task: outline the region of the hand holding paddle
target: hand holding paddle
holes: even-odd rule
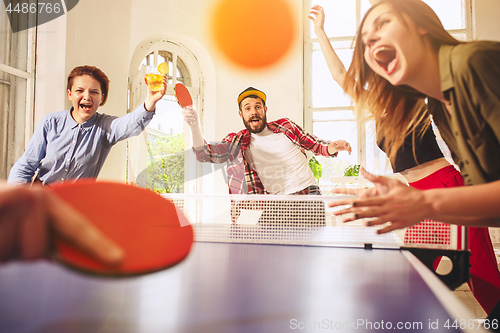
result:
[[[32,260],[51,257],[51,241],[54,236],[63,239],[69,244],[84,251],[91,257],[103,264],[112,265],[119,264],[124,258],[124,252],[119,246],[96,228],[91,222],[52,192],[47,187],[37,186],[30,187],[25,185],[15,186],[0,183],[0,262],[19,259],[24,260]]]
[[[200,150],[204,145],[204,140],[199,124],[199,119],[198,115],[196,111],[192,106],[193,104],[191,96],[187,88],[181,83],[177,83],[175,87],[175,91],[177,99],[179,104],[183,109],[182,111],[184,119],[190,126],[191,128],[193,139],[193,146],[196,150]]]
[[[196,111],[190,106],[191,107],[184,108],[182,111],[183,116],[184,120],[185,121],[192,127],[198,123],[198,115]]]
[[[187,88],[181,83],[177,83],[175,86],[175,92],[177,100],[179,104],[183,109],[184,120],[192,127],[198,120],[198,116],[196,112],[192,107],[193,103],[192,98]]]
[[[135,186],[106,182],[80,181],[75,183],[55,185],[51,188],[53,192],[85,217],[104,235],[108,237],[124,251],[124,260],[117,265],[106,265],[96,260],[80,247],[68,242],[66,238],[55,235],[56,259],[73,269],[94,274],[112,276],[126,276],[143,274],[167,268],[180,262],[188,255],[193,241],[193,229],[181,212],[177,210],[173,203],[150,190],[143,189]]]

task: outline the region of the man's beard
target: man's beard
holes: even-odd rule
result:
[[[243,122],[246,128],[250,133],[254,133],[257,134],[263,131],[267,125],[267,116],[268,115],[264,114],[263,118],[258,117],[254,117],[250,118],[248,122],[243,119]],[[254,130],[251,127],[249,122],[253,119],[257,119],[262,120],[262,122],[261,126]]]

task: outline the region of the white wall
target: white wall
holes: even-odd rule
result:
[[[286,116],[301,124],[303,119],[302,32],[298,35],[291,51],[284,60],[269,70],[245,71],[228,63],[212,43],[208,33],[208,27],[210,11],[216,0],[124,0],[117,1],[86,0],[81,2],[66,15],[67,29],[58,28],[56,21],[53,26],[47,26],[46,30],[51,30],[52,35],[40,34],[38,50],[43,50],[43,55],[38,62],[38,80],[44,84],[37,92],[47,95],[37,102],[36,119],[41,119],[41,114],[57,111],[65,94],[65,78],[73,67],[85,64],[94,65],[102,69],[111,79],[109,101],[99,111],[114,115],[124,115],[127,110],[127,82],[130,63],[135,49],[143,40],[169,35],[184,36],[186,44],[199,59],[206,79],[205,84],[206,91],[204,117],[205,135],[208,140],[219,140],[231,131],[238,131],[244,127],[238,116],[236,98],[239,93],[250,85],[267,92],[268,98],[268,119],[272,120]],[[479,39],[500,39],[500,2],[496,0],[472,0],[474,12],[473,21],[476,25],[475,35]],[[125,179],[126,155],[125,144],[121,143],[114,147],[101,173],[100,179],[111,179],[121,181]],[[294,11],[301,32],[303,19],[302,0],[288,0]],[[56,97],[53,108],[52,96]],[[70,106],[66,101],[65,108]]]
[[[44,115],[54,112],[65,110],[66,90],[66,79],[67,75],[65,70],[66,48],[66,20],[67,16],[63,15],[38,27],[37,32],[36,81],[35,94],[35,116],[34,123],[36,127]]]

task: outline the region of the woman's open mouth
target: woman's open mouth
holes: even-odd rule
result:
[[[373,52],[373,56],[376,62],[384,69],[387,74],[391,74],[395,68],[397,64],[396,50],[392,48],[386,46],[382,46],[378,48]]]

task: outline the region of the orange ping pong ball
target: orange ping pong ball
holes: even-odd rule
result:
[[[290,48],[297,33],[292,11],[287,0],[221,0],[215,5],[211,21],[211,33],[215,44],[227,58],[236,64],[249,69],[258,69],[268,67],[282,59]]]

